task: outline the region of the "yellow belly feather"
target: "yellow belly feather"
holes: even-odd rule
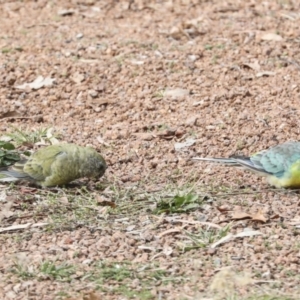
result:
[[[281,187],[288,188],[300,188],[300,161],[296,161],[293,165],[291,165],[288,171],[286,171],[284,175],[280,178],[277,177],[272,175],[268,177],[268,182],[272,185],[279,188]]]

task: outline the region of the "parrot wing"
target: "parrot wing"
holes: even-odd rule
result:
[[[254,155],[250,158],[253,164],[262,168],[267,172],[279,178],[283,176],[289,172],[292,166],[300,160],[300,142],[286,142],[286,143],[273,147],[268,150],[262,151]]]
[[[24,166],[23,171],[27,174],[33,179],[37,181],[43,181],[47,178],[45,177],[51,176],[52,171],[51,168],[57,157],[63,155],[64,153],[60,145],[55,145],[45,148],[41,149],[33,154],[28,160]]]

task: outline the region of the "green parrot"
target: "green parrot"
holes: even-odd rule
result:
[[[107,167],[104,158],[91,147],[83,147],[73,144],[56,144],[40,149],[29,157],[29,159],[22,160],[9,167],[4,168],[0,168],[0,181],[6,182],[22,180],[27,180],[33,182],[38,185],[44,187],[58,186],[66,184],[76,179],[84,177],[95,178],[99,178],[103,176]]]
[[[268,182],[275,187],[292,188],[300,188],[300,142],[289,141],[280,145],[275,146],[257,153],[249,157],[239,156],[232,156],[228,158],[205,158],[197,157],[191,158],[194,160],[208,161],[226,164],[226,165],[245,168],[261,175],[267,178]]]

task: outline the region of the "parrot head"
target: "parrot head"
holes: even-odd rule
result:
[[[97,179],[103,176],[107,168],[107,167],[106,163],[104,159],[101,155],[97,153],[94,157],[91,158],[91,163],[90,161],[91,168],[88,170],[90,170],[90,174],[88,174],[88,177],[92,178]]]
[[[79,147],[77,148],[81,151],[76,151],[75,157],[76,157],[75,161],[73,162],[73,166],[75,170],[77,169],[78,176],[75,177],[77,178],[86,177],[94,179],[98,179],[103,176],[107,168],[107,167],[106,163],[104,159],[97,151],[90,147]]]
[[[103,176],[107,168],[107,165],[103,157],[98,153],[97,154],[94,159],[94,169],[93,167],[91,177],[97,179]]]

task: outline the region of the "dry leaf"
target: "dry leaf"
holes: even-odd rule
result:
[[[174,26],[170,29],[169,34],[170,36],[175,39],[179,39],[183,36],[187,36],[186,35],[181,27]]]
[[[251,217],[253,221],[260,221],[265,223],[265,221],[266,223],[268,219],[263,215],[262,211],[258,211],[256,214],[252,214]]]
[[[173,252],[173,248],[169,246],[165,246],[163,249],[163,253],[167,256],[170,256]]]
[[[117,102],[115,100],[105,99],[100,99],[96,101],[93,101],[93,104],[101,105],[108,104],[112,104]]]
[[[230,233],[228,234],[224,237],[220,239],[220,240],[214,243],[209,247],[211,248],[215,248],[221,244],[226,243],[233,239],[234,237],[234,235]]]
[[[43,87],[47,87],[52,86],[56,79],[48,77],[44,78],[43,76],[38,76],[33,82],[29,83],[25,83],[21,85],[17,85],[16,88],[24,90],[25,89],[30,88],[35,90],[39,89]]]
[[[30,261],[29,257],[28,256],[28,252],[19,252],[12,254],[10,257],[12,260],[17,262],[23,265],[27,265]]]
[[[280,35],[273,33],[267,33],[265,34],[264,34],[260,36],[261,40],[272,41],[282,41],[283,39]]]
[[[218,241],[214,243],[209,247],[211,248],[215,248],[221,244],[226,243],[236,238],[249,237],[257,235],[263,235],[261,232],[253,230],[250,228],[245,228],[244,231],[241,232],[234,235],[230,233],[226,235],[226,236],[222,238]]]
[[[75,10],[69,9],[61,9],[63,10],[58,11],[58,15],[61,16],[69,16],[74,14],[75,12]]]
[[[165,231],[161,232],[163,233],[158,234],[159,239],[160,238],[166,235],[174,233],[181,233],[182,231],[182,229],[180,228],[176,228],[172,229],[169,229]]]
[[[84,75],[78,72],[76,72],[71,76],[71,80],[75,83],[79,84],[84,81],[85,77]]]
[[[20,190],[21,194],[35,194],[37,190],[37,188],[33,188],[22,186],[21,186]]]
[[[231,218],[234,220],[240,220],[244,219],[251,218],[251,215],[242,211],[237,211],[233,212],[233,214]]]
[[[134,228],[136,228],[136,225],[131,225],[127,227],[126,230],[128,232],[133,231]]]
[[[197,225],[197,224],[206,226],[219,229],[222,229],[222,226],[209,222],[203,221],[197,221],[178,219],[175,217],[166,217],[165,220],[169,222],[177,222],[189,224]]]
[[[130,63],[134,65],[143,65],[144,63],[144,61],[132,59],[131,61],[130,59]]]
[[[133,133],[132,135],[137,137],[138,138],[142,140],[149,141],[150,141],[155,137],[153,133]]]
[[[167,130],[156,132],[155,135],[156,136],[162,139],[169,140],[173,139],[173,138],[176,134],[177,130],[173,129],[167,129]]]
[[[0,202],[4,202],[5,203],[1,203],[0,210],[0,223],[3,219],[11,217],[14,213],[14,212],[10,210],[14,202],[13,199],[15,198],[11,197],[7,197],[6,193],[3,189],[0,194]]]
[[[57,201],[63,204],[67,204],[65,205],[69,204],[68,198],[64,196],[65,197],[61,197],[57,199]]]
[[[300,217],[298,216],[290,220],[289,224],[295,226],[299,226],[300,224]]]
[[[156,133],[155,135],[159,137],[165,138],[172,137],[175,135],[176,131],[176,129],[167,129]]]
[[[40,227],[48,225],[48,223],[33,223],[35,224],[29,223],[25,223],[27,224],[19,224],[13,225],[8,227],[0,228],[0,233],[8,231],[18,230],[23,229],[31,228]]]
[[[257,78],[265,76],[267,77],[270,76],[273,76],[277,73],[270,71],[264,71],[256,73],[256,77],[259,77]]]
[[[94,292],[92,292],[88,294],[86,295],[85,295],[83,300],[101,300],[103,299],[102,295],[99,295],[101,294]]]
[[[154,247],[147,246],[143,245],[140,245],[139,247],[138,245],[138,249],[146,250],[150,251],[154,251],[158,250]]]
[[[234,238],[249,237],[251,237],[257,235],[262,235],[264,234],[259,231],[254,230],[250,228],[245,228],[244,231],[241,232],[236,234],[235,236],[234,234]]]
[[[196,19],[186,20],[182,22],[177,26],[173,26],[168,33],[168,35],[175,39],[180,39],[183,37],[185,37],[189,39],[193,38],[201,34],[203,34],[206,32],[199,31],[199,24],[203,21],[203,17],[202,16]]]
[[[12,139],[12,138],[8,136],[5,135],[0,137],[0,141],[8,142],[13,140]]]
[[[6,202],[7,197],[6,192],[7,191],[3,190],[0,192],[0,202]]]
[[[250,219],[254,221],[258,221],[265,222],[267,221],[267,219],[260,210],[258,212],[254,214],[250,214],[242,211],[234,211],[232,217],[230,217],[234,220]]]
[[[96,138],[99,143],[105,145],[105,146],[109,146],[109,144],[105,142],[103,138],[101,136],[97,136]]]
[[[260,71],[260,67],[261,68],[259,63],[258,62],[258,61],[253,62],[255,63],[243,63],[243,65],[247,67],[256,71]]]
[[[190,138],[185,141],[186,142],[180,143],[175,143],[174,146],[175,150],[178,151],[182,149],[183,148],[189,147],[195,144],[196,140],[192,138]]]
[[[96,199],[98,204],[104,206],[110,206],[110,207],[114,208],[116,207],[116,203],[115,202],[106,200],[105,198],[100,196],[96,194],[95,197]]]
[[[0,216],[0,223],[3,219],[11,217],[13,214],[14,216],[14,212],[10,210],[12,206],[13,202],[8,202],[6,203],[1,205]]]
[[[91,64],[99,64],[101,61],[102,60],[94,59],[80,59],[79,62]]]
[[[11,111],[1,114],[0,119],[9,118],[19,117],[18,118],[22,115],[18,112],[16,111],[15,111]]]
[[[216,206],[217,210],[221,212],[222,213],[224,213],[229,211],[231,210],[227,207],[221,206]]]
[[[190,94],[190,91],[186,89],[177,88],[175,89],[169,89],[165,91],[163,95],[167,97],[170,97],[174,99],[182,98]]]
[[[190,117],[184,121],[184,124],[188,126],[192,126],[196,124],[198,119],[198,116],[192,116]]]
[[[237,287],[243,287],[254,283],[255,281],[251,278],[251,274],[245,272],[241,273],[237,273],[233,271],[231,267],[226,267],[224,268],[223,268],[215,275],[209,288],[214,291],[221,293],[223,296],[225,292],[225,294],[228,295],[236,292]]]
[[[275,214],[268,219],[272,220],[275,219],[280,218],[280,215],[279,214]]]
[[[76,298],[72,297],[66,298],[66,300],[101,300],[103,299],[102,295],[99,294],[95,292],[90,292],[86,294],[85,294],[82,296],[77,296]]]

